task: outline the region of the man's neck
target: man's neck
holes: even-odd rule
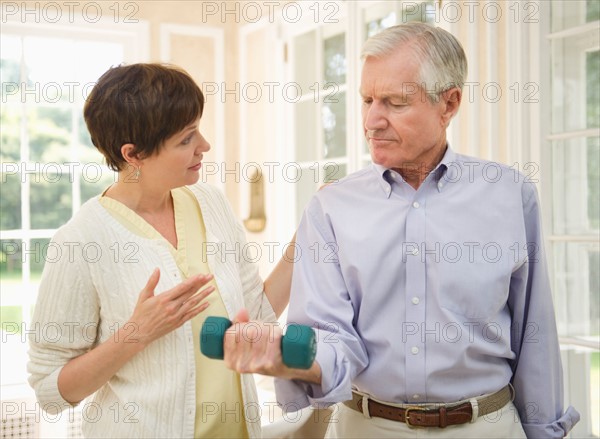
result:
[[[436,167],[442,161],[447,149],[447,145],[444,143],[444,147],[439,149],[439,151],[429,160],[425,159],[422,161],[408,164],[399,168],[391,168],[395,171],[399,173],[408,184],[416,190],[417,190],[427,177]]]

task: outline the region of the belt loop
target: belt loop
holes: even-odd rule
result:
[[[479,407],[478,402],[476,398],[471,398],[469,401],[472,407],[472,417],[470,422],[472,423],[476,422],[476,421],[479,416]]]
[[[362,395],[362,412],[365,417],[369,419],[371,419],[371,416],[369,411],[368,402],[368,396],[366,395]]]
[[[514,387],[512,384],[512,383],[509,382],[508,385],[511,396],[510,398],[510,402],[514,402],[515,397],[516,395]]]

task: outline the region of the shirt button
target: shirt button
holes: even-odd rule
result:
[[[417,255],[419,254],[419,250],[416,248],[415,247],[412,251],[412,255]]]
[[[420,395],[419,394],[415,394],[411,396],[413,397],[411,398],[415,399],[419,399]]]
[[[420,207],[420,204],[416,201],[414,202],[413,202],[412,206],[416,209]]]
[[[440,190],[443,186],[443,182],[439,181],[437,185]]]
[[[415,346],[411,348],[411,352],[414,356],[415,355],[419,353],[419,348]]]
[[[415,305],[419,304],[420,301],[418,297],[413,297],[412,299],[412,303]]]

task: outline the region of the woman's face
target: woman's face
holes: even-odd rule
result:
[[[200,118],[187,126],[182,130],[166,140],[157,153],[141,160],[141,179],[153,185],[159,185],[169,190],[174,188],[193,184],[198,181],[202,158],[204,153],[210,150],[210,145],[199,131]]]

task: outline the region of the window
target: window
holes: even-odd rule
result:
[[[600,435],[599,417],[600,355],[599,351],[600,323],[600,97],[600,42],[598,38],[600,3],[593,0],[577,1],[556,1],[551,3],[551,30],[548,38],[551,45],[551,120],[545,154],[550,167],[551,189],[545,202],[552,206],[550,210],[549,251],[557,320],[566,359],[564,367],[569,399],[583,415],[573,434],[579,437]]]
[[[369,164],[370,157],[360,124],[347,122],[360,120],[360,98],[358,94],[360,67],[359,52],[364,40],[384,29],[400,22],[432,20],[435,9],[434,1],[389,1],[385,2],[328,2],[324,11],[327,18],[302,26],[296,26],[287,36],[289,52],[289,77],[291,82],[297,84],[302,96],[289,107],[294,144],[291,158],[297,165],[297,178],[293,175],[286,180],[294,181],[295,203],[295,225],[299,220],[304,208],[315,191],[323,184],[334,181]],[[314,17],[310,10],[305,16]],[[357,30],[355,23],[360,23]]]
[[[50,239],[58,227],[65,223],[82,204],[114,181],[114,173],[104,165],[103,159],[91,143],[82,114],[83,103],[99,76],[110,67],[131,59],[145,29],[134,26],[127,32],[119,33],[72,24],[67,28],[40,24],[39,20],[31,24],[20,21],[3,23],[0,53],[1,94],[2,104],[0,112],[1,133],[0,256],[0,312],[2,343],[2,385],[20,385],[26,382],[26,336]]]

